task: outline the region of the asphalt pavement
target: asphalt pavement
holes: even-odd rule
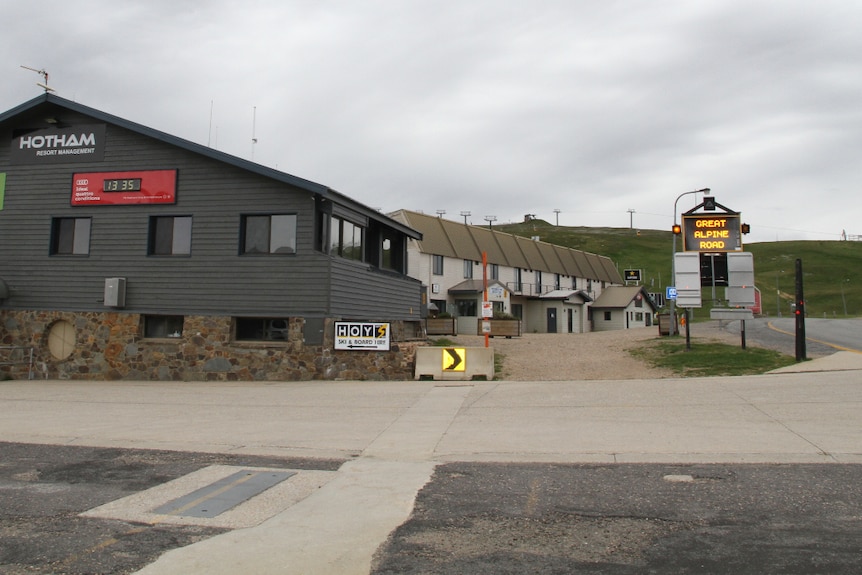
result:
[[[752,557],[778,556],[783,546],[793,558],[779,572],[859,572],[862,511],[858,483],[862,452],[862,354],[843,352],[763,376],[591,382],[378,382],[218,383],[20,381],[0,382],[0,437],[5,442],[0,496],[75,492],[63,475],[45,476],[52,458],[20,448],[96,450],[70,468],[83,469],[100,454],[121,468],[161,454],[187,453],[192,466],[146,475],[151,479],[81,501],[87,506],[69,504],[66,520],[116,526],[77,551],[36,569],[0,558],[9,573],[130,572],[79,570],[78,560],[118,549],[117,542],[144,532],[178,534],[158,558],[145,556],[142,574],[237,573],[409,573],[405,561],[419,572],[528,572],[543,564],[546,572],[649,572],[734,572],[702,554],[714,548],[716,557],[746,554],[745,544],[734,551],[732,535],[750,535],[768,523],[768,546],[748,545]],[[228,519],[156,510],[238,472],[249,477],[272,468],[296,473],[260,495],[241,498]],[[496,525],[511,548],[483,556],[492,547]],[[446,564],[424,563],[436,548],[455,553]],[[3,517],[2,531],[10,535],[19,515]],[[691,560],[670,564],[668,556],[677,552]],[[498,486],[514,484],[510,497]],[[467,504],[485,499],[485,510]],[[741,521],[750,512],[762,521]]]

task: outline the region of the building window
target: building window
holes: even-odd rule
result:
[[[515,268],[515,290],[513,291],[519,292],[523,292],[522,270],[519,268]]]
[[[442,313],[448,313],[447,302],[446,300],[435,299],[431,299],[429,302],[437,308],[435,315]]]
[[[235,339],[239,341],[288,341],[289,322],[288,318],[235,318]]]
[[[607,321],[611,321],[612,317],[612,312],[610,311],[605,311],[604,314],[604,320]]]
[[[433,255],[433,275],[443,275],[444,271],[444,257],[441,255]]]
[[[52,221],[51,244],[50,251],[51,255],[89,255],[90,240],[91,218],[54,218]]]
[[[150,218],[148,249],[148,255],[190,255],[191,243],[192,217],[188,216],[155,216]]]
[[[143,315],[144,329],[144,338],[178,338],[182,336],[183,330],[184,316],[162,315]]]
[[[464,268],[463,273],[463,277],[466,279],[473,279],[473,262],[470,260],[464,260],[463,264]]]
[[[523,305],[521,304],[512,304],[512,315],[517,318],[519,319],[523,319]]]
[[[555,278],[554,289],[556,290],[560,290],[561,288],[561,275],[559,274],[555,274]]]
[[[477,311],[477,301],[474,299],[459,299],[454,301],[457,309],[458,316],[478,316]]]
[[[490,264],[490,279],[495,280],[499,280],[499,265],[497,264]]]
[[[392,241],[390,238],[384,237],[382,241],[381,252],[382,250],[381,265],[382,268],[391,270],[395,269],[393,263],[393,258]]]
[[[242,227],[241,236],[242,240],[241,253],[246,254],[293,254],[296,250],[296,225],[297,217],[293,214],[280,214],[278,215],[247,215],[242,217]]]
[[[348,259],[359,261],[365,261],[364,244],[364,229],[363,227],[338,217],[333,216],[331,222],[331,240],[330,253],[335,254]]]
[[[405,242],[403,237],[391,231],[383,230],[380,235],[380,268],[393,271],[400,273],[405,273],[406,263],[406,257]]]
[[[537,270],[536,272],[535,270],[535,275],[536,293],[539,294],[543,293],[542,282],[542,272]]]

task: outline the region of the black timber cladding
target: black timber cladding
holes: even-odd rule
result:
[[[46,309],[76,311],[104,311],[104,280],[109,277],[127,277],[127,311],[145,313],[331,317],[337,313],[359,318],[412,319],[419,317],[419,283],[400,273],[383,270],[374,265],[343,260],[322,251],[317,222],[321,212],[350,214],[357,223],[374,222],[375,228],[416,239],[421,234],[325,186],[234,157],[47,94],[0,115],[0,135],[7,144],[0,147],[0,172],[6,172],[5,202],[0,217],[0,275],[13,293],[2,305],[14,309]],[[72,173],[177,169],[177,200],[175,204],[70,206]],[[106,143],[103,161],[92,163],[12,164],[8,144],[21,131],[46,127],[46,117],[58,119],[64,126],[106,124]],[[254,214],[296,214],[296,254],[239,255],[241,217]],[[192,216],[191,256],[147,256],[149,223],[152,216]],[[89,256],[50,256],[51,219],[61,217],[92,217]]]

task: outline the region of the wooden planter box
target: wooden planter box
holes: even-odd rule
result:
[[[456,318],[427,318],[425,321],[426,335],[457,335]]]
[[[498,319],[484,320],[479,317],[477,324],[477,335],[484,335],[482,328],[483,321],[490,321],[491,326],[490,337],[504,337],[508,338],[521,336],[521,321],[516,319],[511,320],[505,319]]]

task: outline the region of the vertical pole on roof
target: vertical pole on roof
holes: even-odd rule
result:
[[[483,275],[483,302],[488,303],[488,287],[487,264],[487,253],[483,251],[482,253]],[[485,331],[484,338],[485,348],[489,348],[489,333]]]

